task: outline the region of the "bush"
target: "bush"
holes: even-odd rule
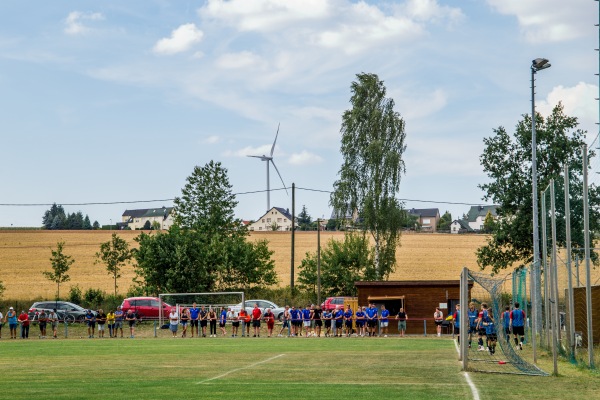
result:
[[[81,305],[83,301],[83,297],[81,288],[78,286],[80,285],[70,286],[68,301],[75,304]]]
[[[95,289],[91,288],[86,291],[84,295],[85,307],[88,308],[98,308],[104,301],[106,297],[106,293],[99,289]]]

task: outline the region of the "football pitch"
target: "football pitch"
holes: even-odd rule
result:
[[[5,336],[0,341],[0,365],[3,381],[0,397],[13,399],[46,397],[53,398],[89,398],[170,399],[190,398],[217,399],[264,399],[287,398],[318,399],[349,397],[355,399],[470,399],[474,398],[533,399],[559,398],[564,399],[596,398],[600,379],[594,372],[572,369],[568,376],[542,377],[470,373],[471,387],[461,371],[454,342],[448,338],[397,337],[381,338],[233,338],[229,337],[207,338],[171,338],[162,336],[157,338],[9,340]]]

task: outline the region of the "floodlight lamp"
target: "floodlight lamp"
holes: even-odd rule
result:
[[[538,58],[532,61],[532,69],[536,71],[548,68],[551,66],[548,59],[542,58]]]

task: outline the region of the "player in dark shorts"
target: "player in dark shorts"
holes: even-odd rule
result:
[[[520,351],[523,349],[523,344],[525,337],[525,332],[524,327],[526,319],[526,315],[524,311],[519,308],[520,304],[515,302],[513,309],[510,314],[510,319],[512,330],[514,337],[515,346],[519,346]],[[520,341],[518,341],[518,337],[520,337]]]
[[[201,328],[202,336],[202,337],[206,337],[206,330],[208,322],[208,313],[203,304],[199,312],[199,323]]]
[[[439,307],[436,307],[436,311],[434,313],[434,321],[436,328],[438,338],[439,337],[441,336],[441,327],[443,323],[443,314]]]
[[[219,319],[219,325],[222,335],[224,336],[226,335],[226,331],[227,313],[230,308],[227,310],[226,311],[224,307],[221,311]]]
[[[42,310],[38,315],[38,320],[40,331],[40,338],[45,340],[46,336],[46,329],[47,325],[48,317],[44,310]]]
[[[301,326],[302,322],[302,320],[300,316],[300,310],[297,310],[295,306],[292,306],[292,308],[290,312],[291,317],[292,331],[292,336],[297,336],[299,332],[299,326]]]
[[[283,320],[282,327],[279,332],[278,337],[282,337],[282,333],[287,327],[288,333],[288,337],[291,336],[291,325],[290,327],[291,320],[291,316],[288,305],[286,305],[285,308],[283,315]]]
[[[352,333],[353,315],[354,315],[353,311],[350,306],[348,304],[344,314],[345,329],[346,337],[350,337]]]
[[[374,304],[369,304],[369,306],[366,310],[367,320],[367,324],[368,336],[372,337],[376,336],[375,331],[377,324],[378,311]]]
[[[484,327],[487,340],[487,344],[488,350],[491,355],[495,354],[495,351],[497,339],[497,333],[495,328],[495,324],[492,316],[487,307],[483,311],[482,319],[483,323],[482,324]]]
[[[510,307],[506,305],[505,310],[501,315],[501,320],[503,329],[504,327],[504,332],[506,336],[506,340],[510,343],[510,336],[511,332],[510,321]]]
[[[262,313],[260,309],[256,303],[252,311],[252,324],[254,329],[254,333],[253,337],[260,337],[260,330]]]
[[[133,309],[129,309],[126,315],[125,319],[128,323],[130,330],[130,338],[134,339],[135,332],[136,318],[137,320],[136,315],[132,310]]]
[[[324,325],[326,329],[325,336],[326,337],[332,336],[331,335],[332,313],[330,310],[329,310],[325,310],[324,309],[323,314]]]
[[[481,307],[477,320],[478,345],[478,351],[484,351],[486,350],[483,344],[484,343],[483,338],[486,334],[486,330],[484,324],[483,326],[484,311],[486,311],[488,307],[487,303],[481,303]]]
[[[356,315],[356,322],[357,332],[358,336],[364,336],[365,315],[365,314],[360,306],[357,308]]]
[[[315,330],[314,332],[315,336],[320,337],[322,326],[322,311],[319,305],[313,310],[312,319],[314,322],[315,326]]]
[[[455,307],[456,310],[453,315],[453,319],[454,325],[453,332],[457,337],[457,341],[460,345],[460,304],[457,304]]]
[[[472,301],[469,305],[468,312],[467,310],[469,324],[468,335],[469,336],[468,341],[468,347],[471,348],[471,346],[473,334],[477,333],[477,326],[478,314],[479,314],[473,302]]]
[[[340,337],[342,336],[343,323],[344,311],[341,307],[335,311],[335,317],[334,315],[335,321],[335,327],[336,329],[335,336]]]
[[[88,338],[93,338],[95,333],[95,328],[96,320],[95,316],[92,312],[92,311],[88,309],[85,315],[84,320],[87,326],[88,334]]]
[[[199,322],[199,316],[200,310],[197,306],[196,302],[194,302],[192,306],[193,307],[189,309],[190,318],[191,334],[192,339],[194,336],[194,331],[198,337],[199,335],[199,330],[198,332]]]

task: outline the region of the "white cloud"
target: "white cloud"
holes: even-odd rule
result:
[[[591,133],[596,132],[597,128],[595,124],[598,120],[598,103],[595,99],[598,95],[598,86],[582,82],[579,82],[575,87],[565,87],[561,85],[554,87],[544,100],[536,102],[536,111],[547,117],[551,112],[553,107],[557,105],[559,101],[563,104],[565,114],[577,117],[581,128]]]
[[[219,136],[215,135],[211,135],[203,139],[202,143],[207,144],[215,144],[219,142],[220,142],[221,138]]]
[[[247,51],[243,51],[238,53],[228,53],[224,54],[217,59],[216,64],[220,67],[226,69],[246,69],[255,67],[260,68],[266,67],[265,61],[259,56],[251,52]]]
[[[295,153],[290,156],[288,162],[293,165],[304,165],[320,163],[323,161],[322,157],[312,153],[310,153],[304,150],[300,153]]]
[[[413,176],[438,176],[442,173],[446,176],[480,176],[482,172],[478,155],[482,153],[483,145],[481,141],[466,141],[461,139],[451,138],[442,138],[438,137],[425,139],[409,135],[407,138],[407,149],[405,154],[405,158],[407,173]]]
[[[549,42],[557,42],[571,40],[588,34],[594,23],[597,23],[597,6],[594,2],[586,0],[543,0],[488,0],[488,4],[497,11],[502,14],[515,16],[527,41],[534,43]]]
[[[74,35],[83,34],[89,32],[90,28],[84,25],[83,21],[95,21],[104,20],[104,16],[100,13],[87,13],[78,11],[70,12],[65,20],[65,25],[64,32],[70,35]]]
[[[407,2],[397,6],[402,10],[412,19],[423,21],[438,21],[447,20],[452,25],[463,20],[464,19],[464,15],[460,9],[447,6],[440,6],[436,0],[408,0]]]
[[[158,41],[153,48],[153,51],[157,54],[169,55],[184,52],[190,49],[195,44],[201,41],[204,35],[202,31],[197,28],[195,24],[189,23],[180,26],[171,32],[171,36],[167,38],[163,38]]]
[[[272,145],[262,145],[264,146],[254,147],[248,146],[241,149],[235,151],[229,150],[224,152],[223,155],[227,157],[235,157],[258,156],[266,155],[270,154]]]
[[[409,90],[405,89],[400,91],[390,90],[388,94],[396,103],[396,108],[406,120],[417,119],[426,117],[439,111],[445,107],[447,103],[447,95],[445,91],[441,89],[437,89],[430,93],[423,93],[423,90]]]

